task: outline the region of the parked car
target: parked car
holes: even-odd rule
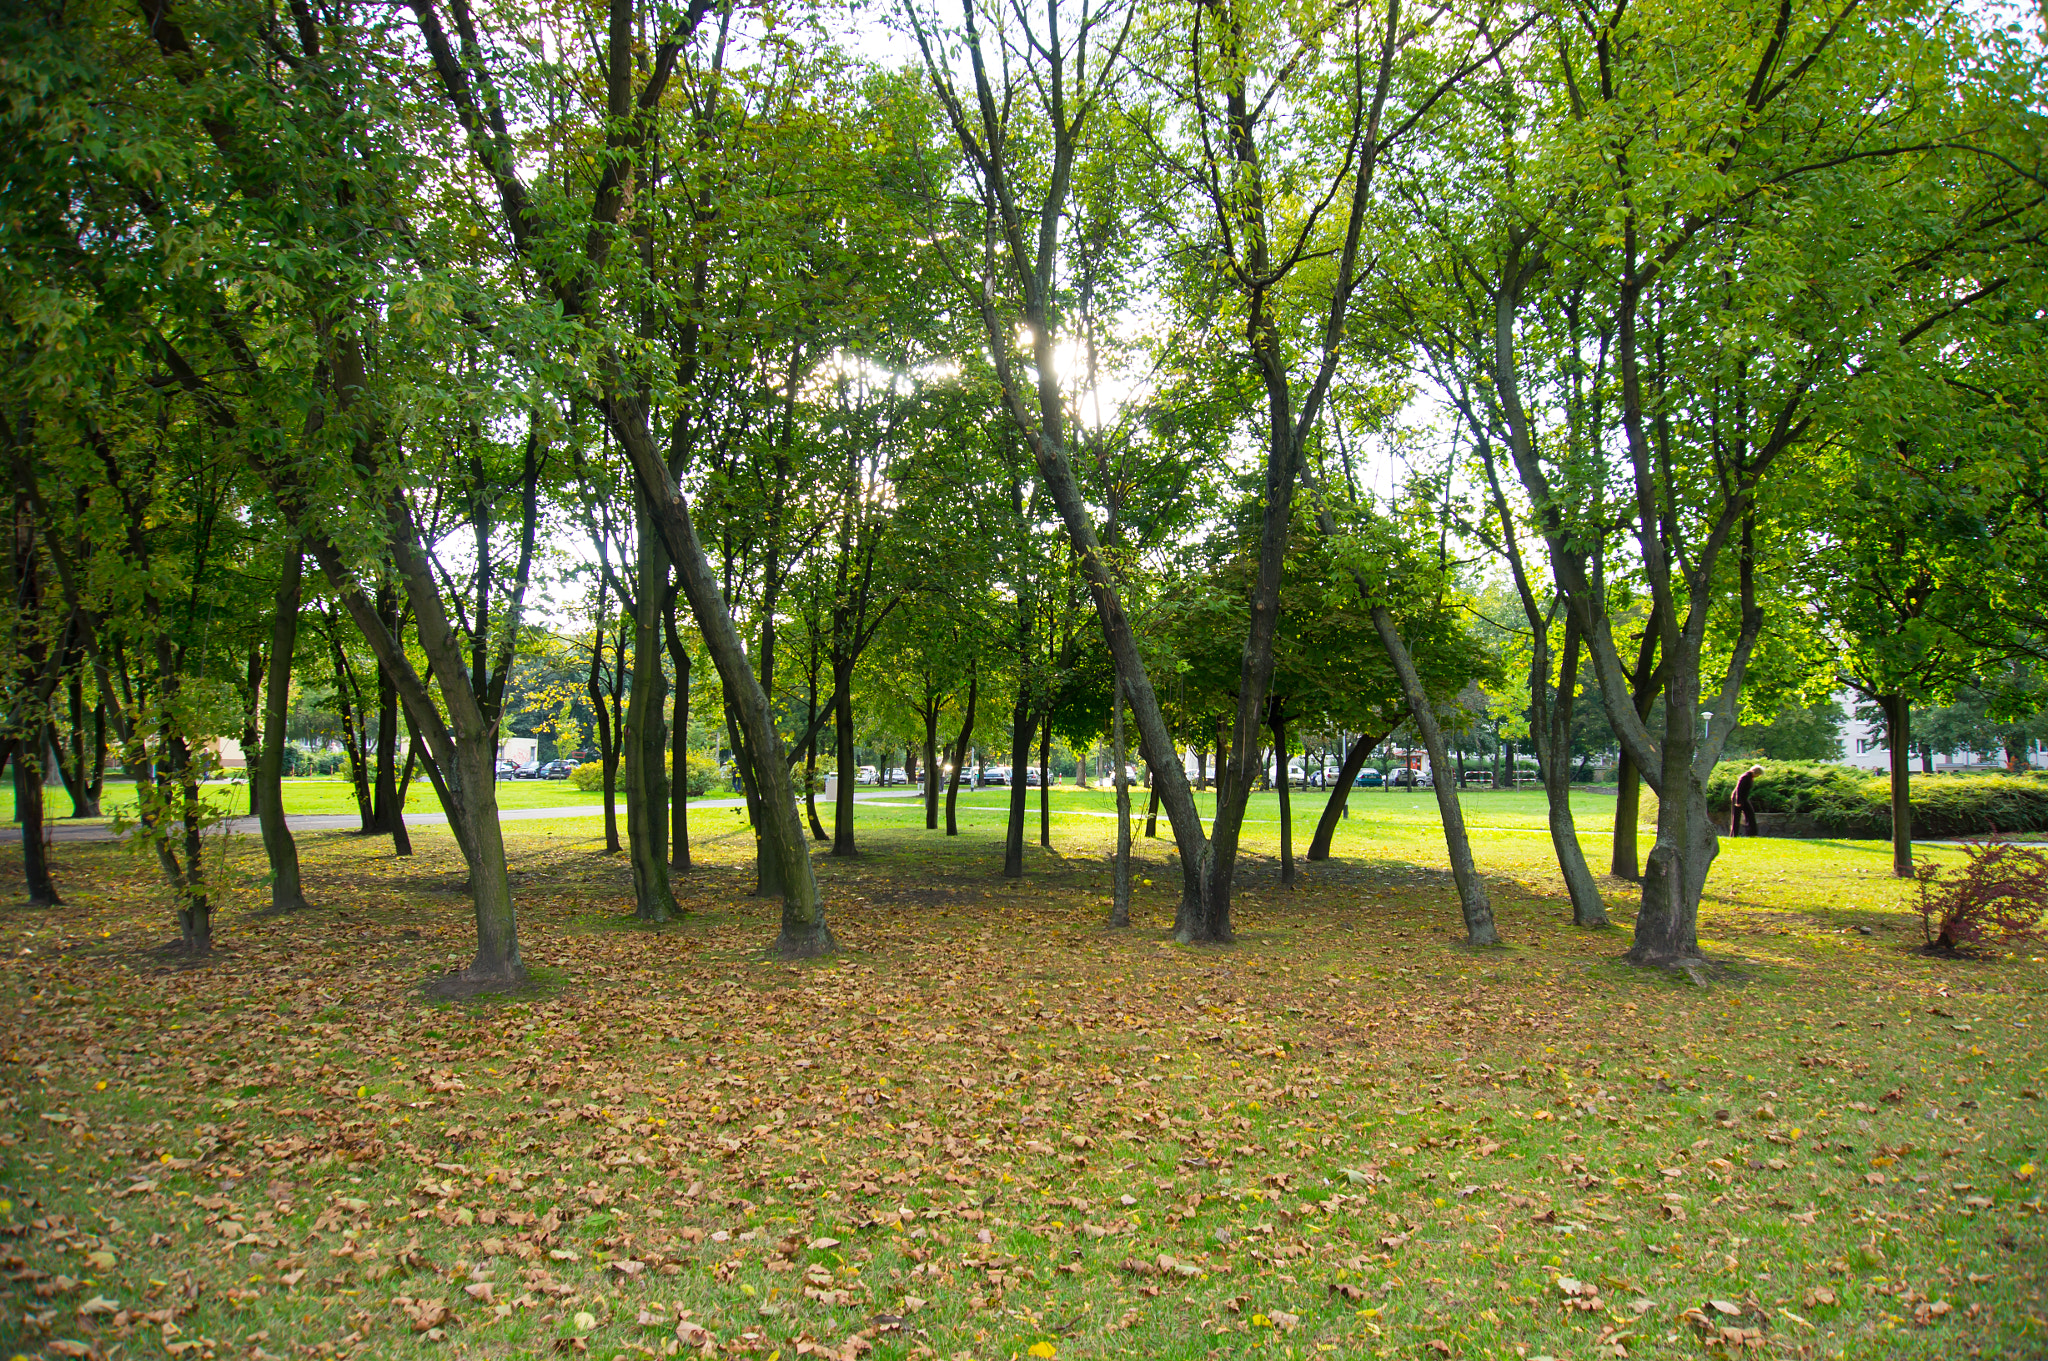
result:
[[[519,763],[509,760],[501,759],[496,762],[496,778],[501,781],[514,778],[519,767]]]
[[[1304,782],[1306,787],[1319,789],[1335,785],[1341,777],[1341,768],[1335,765],[1328,765],[1309,771]]]
[[[512,778],[516,780],[533,780],[543,778],[543,763],[536,761],[521,764],[515,771]]]
[[[1027,787],[1037,787],[1041,784],[1039,767],[1031,766],[1025,770],[1024,782]]]
[[[542,778],[553,780],[566,779],[580,763],[569,759],[557,759],[548,763],[543,767]]]
[[[1353,781],[1353,788],[1380,788],[1383,782],[1383,777],[1379,771],[1368,767],[1360,771]]]
[[[872,765],[863,765],[858,768],[855,783],[869,785],[877,784],[878,772],[876,767]]]
[[[991,766],[984,771],[981,781],[982,785],[1000,785],[1007,786],[1010,782],[1010,772],[1007,767]]]
[[[1412,769],[1404,768],[1390,773],[1389,782],[1393,787],[1422,789],[1433,787],[1429,773]]]

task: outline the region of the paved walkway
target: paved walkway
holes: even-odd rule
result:
[[[52,817],[45,822],[49,842],[91,842],[117,839],[109,821],[81,821]],[[603,816],[603,805],[499,809],[500,822]],[[362,824],[357,814],[287,815],[287,824],[294,833],[321,830],[355,830]],[[442,811],[407,812],[406,823],[409,828],[447,823],[449,817]],[[261,831],[257,817],[242,815],[225,820],[229,833],[255,835]],[[856,803],[893,803],[922,796],[913,791],[895,794],[878,793],[855,794]],[[692,800],[690,810],[745,807],[744,798]],[[21,835],[18,825],[0,826],[0,845],[19,843]]]

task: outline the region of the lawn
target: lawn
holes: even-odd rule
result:
[[[356,814],[353,786],[344,779],[328,776],[285,779],[281,782],[286,810],[292,815]],[[584,793],[565,781],[500,781],[496,787],[501,808],[563,807],[601,807],[601,792]],[[249,812],[248,789],[241,781],[220,781],[203,786],[204,799],[234,816]],[[132,816],[137,803],[134,785],[116,772],[110,772],[103,787],[102,812],[109,817],[124,813]],[[415,779],[405,802],[409,814],[439,813],[439,805],[431,786],[423,776]],[[54,822],[70,822],[71,800],[54,784],[45,790],[45,815]],[[0,809],[9,823],[14,820],[14,794],[11,778],[0,791]]]
[[[630,872],[586,817],[507,824],[531,992],[461,1005],[423,1001],[420,980],[467,957],[469,924],[451,840],[430,825],[405,863],[384,842],[328,832],[302,836],[311,913],[264,918],[256,844],[237,841],[214,960],[182,969],[156,954],[170,921],[155,869],[121,844],[59,844],[60,910],[21,907],[18,852],[0,848],[9,1131],[0,1158],[8,1328],[24,1354],[221,1357],[589,1354],[928,1357],[1931,1357],[2036,1355],[2043,1347],[2041,959],[1933,960],[1881,843],[1732,841],[1715,868],[1702,935],[1721,965],[1705,987],[1618,964],[1625,933],[1571,930],[1535,794],[1476,794],[1467,805],[1508,946],[1464,949],[1430,798],[1362,792],[1332,859],[1280,889],[1271,798],[1254,804],[1235,947],[1179,948],[1167,939],[1176,887],[1168,842],[1142,840],[1134,929],[1107,932],[1109,796],[1062,790],[1051,852],[1031,846],[1022,882],[999,878],[1002,790],[966,796],[961,838],[926,833],[915,809],[861,804],[859,859],[817,859],[843,953],[810,965],[766,960],[773,906],[750,896],[752,842],[737,812],[702,811],[684,921],[655,931],[630,919]],[[1586,843],[1605,864],[1599,795],[1585,795]],[[1604,881],[1618,921],[1632,911],[1633,886]],[[1295,839],[1304,849],[1318,803],[1301,801]]]

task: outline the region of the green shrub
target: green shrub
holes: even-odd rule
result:
[[[710,791],[719,774],[719,764],[708,755],[691,750],[686,756],[687,790],[689,797],[701,797]],[[671,781],[675,778],[672,756],[668,769]]]
[[[1857,839],[1885,839],[1891,834],[1888,776],[1839,764],[1766,761],[1751,794],[1757,811],[1807,817],[1822,834]],[[2048,830],[2048,777],[1994,773],[1926,775],[1915,773],[1911,781],[1915,836],[1948,837]],[[1720,763],[1707,783],[1708,798],[1718,805],[1730,800],[1735,782],[1750,762]]]
[[[689,797],[700,797],[709,791],[718,773],[718,765],[709,757],[694,751],[688,753],[686,763]],[[578,765],[569,775],[569,781],[577,790],[592,792],[602,789],[603,767],[601,760],[591,760]],[[666,767],[671,782],[675,779],[672,755]]]

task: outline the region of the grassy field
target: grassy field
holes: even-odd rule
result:
[[[352,785],[334,777],[305,777],[281,781],[288,814],[353,814],[357,812]],[[501,808],[602,806],[601,792],[585,793],[565,781],[501,781],[496,787]],[[249,812],[248,791],[243,783],[223,781],[204,786],[204,796],[208,802],[238,816]],[[103,789],[102,811],[107,817],[133,813],[137,801],[133,785],[111,772]],[[407,794],[407,812],[414,814],[440,811],[432,786],[419,776]],[[60,788],[46,789],[46,817],[68,822],[72,804]],[[0,786],[0,810],[10,824],[15,818],[12,779]]]
[[[959,839],[926,833],[915,810],[862,804],[860,858],[817,860],[843,953],[802,967],[764,959],[774,910],[751,896],[751,838],[738,814],[709,808],[693,821],[700,868],[680,883],[689,916],[660,931],[631,921],[629,873],[585,817],[507,825],[532,991],[464,1005],[424,1002],[420,980],[466,958],[470,923],[447,833],[423,828],[413,860],[344,833],[303,836],[310,914],[263,918],[256,845],[235,842],[216,957],[194,968],[161,957],[170,912],[155,869],[121,844],[59,845],[60,910],[21,908],[18,852],[0,849],[8,1132],[0,1159],[0,1253],[9,1257],[0,1338],[24,1354],[213,1356],[529,1354],[941,1357],[2009,1357],[2048,1349],[2043,1280],[2041,959],[1932,960],[1880,843],[1733,841],[1715,868],[1702,934],[1721,966],[1706,987],[1618,964],[1626,933],[1571,930],[1534,794],[1482,794],[1467,803],[1508,946],[1464,949],[1430,799],[1362,792],[1331,859],[1280,889],[1271,798],[1254,805],[1235,947],[1180,948],[1167,939],[1177,880],[1167,842],[1142,840],[1134,929],[1107,932],[1107,795],[1061,792],[1051,851],[1031,847],[1023,881],[1000,879],[1000,790],[969,797]],[[1585,797],[1587,845],[1605,862],[1598,795]],[[1617,921],[1632,912],[1633,886],[1604,880]]]

